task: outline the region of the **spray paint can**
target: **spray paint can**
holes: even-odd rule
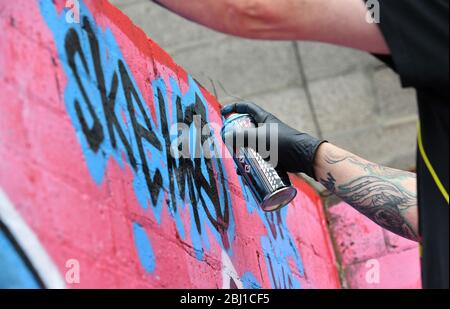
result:
[[[227,116],[221,132],[222,138],[231,154],[245,183],[250,189],[257,202],[264,211],[269,212],[277,210],[289,204],[295,197],[297,193],[296,188],[292,186],[288,174],[279,172],[268,162],[263,159],[253,148],[247,147],[236,147],[233,143],[233,132],[238,129],[255,128],[256,126],[251,116],[247,114],[232,114]]]

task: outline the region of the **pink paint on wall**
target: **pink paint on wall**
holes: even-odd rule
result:
[[[344,286],[355,288],[420,288],[420,274],[417,245],[383,230],[342,202],[328,209],[329,225],[334,242],[333,247],[320,197],[313,188],[298,178],[291,179],[300,192],[294,202],[281,212],[266,215],[261,211],[237,175],[231,159],[172,161],[166,156],[167,128],[179,116],[192,126],[192,115],[203,115],[206,125],[213,128],[212,136],[215,145],[222,147],[219,132],[222,123],[217,100],[200,86],[159,47],[117,9],[104,0],[80,0],[80,24],[67,23],[65,1],[0,1],[0,90],[0,187],[36,235],[64,278],[71,269],[69,261],[79,261],[79,282],[65,282],[68,288],[162,288],[166,287],[213,288],[245,287],[252,288],[341,288],[334,248],[343,270]],[[107,116],[105,103],[112,104],[115,117]]]
[[[394,288],[402,289],[421,288],[419,248],[417,243],[403,238],[383,229],[362,215],[345,203],[341,202],[329,208],[330,226],[338,256],[341,262],[346,282],[349,288],[389,289]]]
[[[339,288],[340,284],[333,250],[328,232],[320,198],[312,188],[300,179],[292,178],[300,193],[292,204],[281,212],[268,214],[262,212],[236,174],[231,159],[175,161],[176,166],[165,156],[166,126],[172,124],[176,114],[192,125],[189,118],[198,113],[206,118],[206,126],[222,125],[218,102],[126,17],[106,1],[80,0],[80,23],[67,23],[65,1],[32,1],[19,0],[0,2],[0,88],[2,93],[0,115],[0,186],[39,239],[64,278],[70,269],[69,260],[79,261],[79,282],[67,282],[69,288],[104,288],[123,287],[162,288],[166,287],[213,288],[229,287],[272,288]],[[223,146],[215,129],[211,136],[217,146]],[[105,104],[116,104],[108,119]]]

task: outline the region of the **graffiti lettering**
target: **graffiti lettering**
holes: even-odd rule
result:
[[[168,181],[169,196],[168,203],[173,214],[177,212],[177,204],[184,202],[186,198],[186,191],[191,204],[197,233],[202,233],[201,215],[198,207],[202,207],[207,219],[221,236],[221,240],[226,249],[230,247],[227,235],[230,217],[229,199],[227,193],[220,197],[220,189],[223,193],[227,192],[223,166],[218,159],[199,156],[193,159],[187,158],[173,159],[170,150],[172,139],[170,134],[166,109],[168,104],[163,87],[155,86],[157,102],[159,109],[159,134],[157,134],[148,110],[132,80],[124,62],[120,58],[117,62],[117,72],[113,72],[108,88],[105,80],[98,40],[88,19],[84,17],[81,25],[89,40],[89,51],[85,52],[80,44],[80,37],[76,30],[70,29],[65,36],[65,50],[70,68],[82,98],[76,98],[73,103],[78,121],[89,148],[96,154],[102,151],[107,155],[104,145],[109,141],[111,150],[116,152],[122,147],[134,172],[143,174],[152,205],[157,208],[160,194],[164,187],[164,180]],[[196,92],[192,102],[182,102],[181,94],[175,96],[176,120],[200,130],[207,125],[207,113],[200,92]],[[133,129],[133,136],[127,137],[123,129],[124,125],[117,115],[117,91],[122,91],[125,99],[127,115]],[[148,159],[146,143],[150,144],[160,154],[156,157],[163,157],[168,167],[165,171],[157,168],[152,172],[151,167],[157,165]],[[79,59],[87,76],[96,81],[97,90],[95,94],[87,93],[78,66],[77,59]],[[197,135],[201,140],[196,141],[195,146],[214,141],[213,136]],[[101,114],[93,103],[96,96],[101,98]],[[95,79],[91,74],[88,63],[93,63]],[[202,147],[198,147],[196,153],[202,152]],[[215,170],[219,177],[216,183]],[[183,103],[188,106],[183,111]],[[87,109],[87,115],[82,111]],[[87,60],[88,55],[93,58]],[[202,169],[203,164],[207,167]]]
[[[196,256],[200,260],[204,258],[204,252],[210,248],[208,235],[212,235],[231,259],[233,255],[231,242],[234,238],[234,222],[229,185],[224,164],[219,157],[206,154],[209,149],[218,149],[213,127],[209,120],[208,104],[198,84],[189,75],[182,87],[175,74],[166,72],[150,80],[151,90],[151,102],[146,102],[134,78],[110,29],[101,29],[95,22],[85,4],[80,0],[81,24],[68,24],[57,11],[52,1],[39,0],[41,11],[54,36],[60,62],[67,76],[67,83],[64,96],[66,107],[81,146],[90,174],[97,184],[102,185],[105,176],[107,163],[111,158],[123,168],[130,168],[133,174],[133,189],[140,206],[144,209],[150,209],[160,225],[163,208],[168,211],[175,223],[180,238],[184,240],[189,228],[189,237]],[[264,213],[256,204],[247,188],[241,183],[242,190],[246,198],[245,204],[249,213],[257,212],[268,234],[260,236],[263,260],[258,262],[266,264],[271,286],[281,288],[300,287],[298,276],[304,275],[300,255],[286,224],[287,209],[282,210],[277,216]],[[152,247],[151,236],[140,222],[133,222],[132,229],[139,259],[144,269],[150,273],[154,272],[157,258]],[[182,123],[189,128],[189,138],[193,147],[192,155],[178,157],[171,155],[173,141],[180,137],[180,131],[171,129],[176,123]],[[258,288],[262,286],[251,272],[245,272],[240,278],[243,287]],[[182,210],[189,212],[190,221],[181,218]],[[236,280],[230,281],[230,287],[239,283],[237,271]],[[156,68],[151,68],[148,76],[158,73]]]

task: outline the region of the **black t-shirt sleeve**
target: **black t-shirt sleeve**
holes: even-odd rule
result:
[[[380,21],[379,26],[390,49],[391,57],[377,56],[398,72],[404,87],[412,87],[428,89],[440,89],[448,87],[449,79],[449,58],[448,54],[449,30],[449,0],[378,0],[380,9]]]

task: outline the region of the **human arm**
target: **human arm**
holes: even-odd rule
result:
[[[366,19],[367,15],[367,8],[363,0],[223,0],[155,0],[153,1],[186,18],[218,31],[242,37],[258,39],[293,40],[305,40],[318,41],[350,47],[375,53],[388,54],[389,49],[376,23],[368,23]]]
[[[253,103],[236,103],[221,109],[224,115],[233,112],[250,114],[259,126],[254,129],[237,130],[236,135],[241,136],[240,140],[256,140],[262,137],[277,136],[277,143],[267,139],[264,145],[269,145],[272,157],[273,151],[277,151],[278,162],[276,167],[287,172],[298,173],[302,172],[319,181],[330,191],[341,198],[357,210],[379,225],[399,235],[412,240],[418,241],[418,212],[416,190],[416,174],[384,167],[370,162],[328,143],[296,130],[286,125],[273,115],[265,111]],[[267,135],[268,129],[277,131]],[[277,126],[266,126],[273,123]]]
[[[314,165],[315,176],[329,191],[335,194],[361,213],[382,227],[396,234],[412,240],[419,241],[416,174],[386,167],[368,161],[329,143],[323,143],[318,149],[315,156]]]

